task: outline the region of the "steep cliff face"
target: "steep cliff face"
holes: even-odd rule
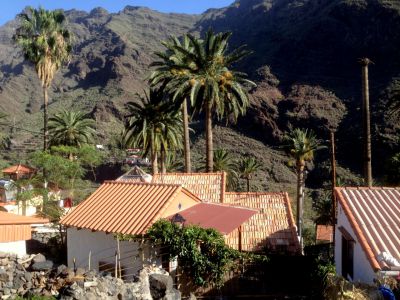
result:
[[[70,29],[74,32],[74,49],[71,63],[57,73],[50,95],[50,113],[54,113],[62,107],[71,107],[91,112],[98,120],[98,127],[101,131],[100,140],[106,141],[120,125],[124,115],[124,104],[146,88],[145,79],[149,72],[149,63],[154,59],[153,52],[162,49],[161,41],[172,35],[180,35],[186,32],[201,34],[210,27],[217,31],[233,31],[231,46],[246,44],[254,53],[239,64],[238,68],[249,73],[250,77],[258,83],[251,96],[253,105],[246,117],[242,118],[234,130],[273,146],[278,145],[284,132],[291,126],[312,128],[321,139],[326,139],[330,129],[337,130],[340,142],[339,147],[359,150],[361,146],[360,133],[361,79],[357,59],[368,56],[375,64],[370,67],[372,115],[375,150],[375,154],[388,156],[395,151],[399,129],[398,122],[386,113],[388,97],[392,89],[399,85],[395,78],[400,75],[400,4],[394,1],[376,0],[238,0],[226,8],[209,10],[201,15],[165,14],[139,7],[128,6],[119,13],[111,14],[101,8],[97,8],[88,13],[74,10],[66,12]],[[20,124],[38,131],[41,127],[41,108],[42,100],[39,83],[31,65],[23,60],[22,52],[12,43],[12,36],[17,25],[15,19],[0,28],[0,109],[15,117]],[[341,162],[358,170],[360,166],[360,154],[337,151]],[[19,134],[15,139],[24,139],[27,135]]]

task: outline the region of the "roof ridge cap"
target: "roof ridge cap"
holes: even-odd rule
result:
[[[160,176],[177,175],[220,175],[224,172],[210,172],[212,173],[204,172],[192,172],[188,173],[182,172],[172,172],[168,173],[164,173],[166,174],[161,173],[157,173],[152,176]]]
[[[109,180],[105,180],[102,184],[116,184],[135,185],[142,185],[161,186],[171,186],[179,188],[177,187],[182,187],[182,185],[181,184],[163,183],[145,182],[131,182],[127,181]]]

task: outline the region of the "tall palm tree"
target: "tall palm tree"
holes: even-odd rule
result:
[[[142,147],[145,156],[150,153],[151,157],[153,174],[158,173],[158,156],[162,152],[162,164],[165,166],[166,153],[170,152],[172,153],[181,147],[180,142],[182,126],[182,119],[181,115],[170,102],[166,100],[162,89],[151,89],[149,95],[146,94],[144,98],[139,96],[139,103],[133,102],[129,102],[127,106],[129,113],[126,125],[128,143],[136,147]]]
[[[314,151],[324,148],[318,144],[315,134],[311,131],[296,128],[287,133],[284,138],[284,147],[291,158],[289,162],[290,164],[295,166],[296,170],[297,178],[297,212],[296,217],[298,234],[301,242],[303,220],[304,184],[304,175],[306,162],[314,160]]]
[[[173,48],[175,52],[181,53],[185,57],[184,62],[172,60],[176,68],[170,67],[180,76],[175,76],[170,79],[166,85],[166,89],[173,92],[173,99],[180,99],[186,96],[190,98],[191,104],[195,112],[205,112],[206,138],[206,169],[209,173],[213,171],[213,152],[212,119],[215,114],[220,118],[229,115],[236,119],[240,114],[244,114],[249,104],[249,100],[247,92],[243,85],[256,85],[251,81],[246,79],[246,74],[234,71],[230,69],[233,64],[249,54],[242,46],[227,54],[228,42],[231,32],[213,34],[215,33],[210,29],[206,34],[204,40],[199,39],[189,34],[187,35],[191,46],[189,50],[182,46],[176,44]]]
[[[222,171],[226,173],[227,175],[227,184],[229,189],[232,190],[236,190],[236,189],[238,182],[238,176],[236,170],[236,166],[232,156],[231,153],[224,149],[217,149],[214,154],[214,158],[213,156],[214,162],[213,167],[214,171]]]
[[[257,172],[261,167],[261,166],[254,157],[243,157],[238,163],[238,169],[239,177],[245,179],[247,184],[247,192],[250,192],[250,181],[252,178],[253,174]]]
[[[50,118],[48,126],[50,138],[50,144],[55,146],[60,145],[78,147],[91,142],[95,133],[95,121],[82,112],[69,111],[63,110]]]
[[[56,72],[62,65],[68,61],[71,50],[71,34],[68,30],[64,28],[65,18],[61,10],[48,11],[42,8],[36,9],[28,7],[25,12],[18,15],[20,26],[16,30],[14,39],[24,52],[25,58],[33,63],[38,76],[41,82],[43,92],[44,106],[44,130],[43,134],[44,142],[44,150],[48,149],[48,90]]]
[[[160,84],[165,85],[172,79],[178,77],[187,73],[186,68],[190,63],[190,58],[178,51],[177,51],[175,47],[183,47],[187,52],[192,52],[193,48],[187,35],[184,35],[181,42],[177,37],[172,36],[169,40],[161,43],[166,47],[166,52],[156,52],[155,54],[160,60],[154,62],[150,65],[156,68],[151,75],[149,81],[151,86],[156,86]],[[191,153],[190,149],[189,120],[186,95],[182,95],[182,97],[176,99],[181,106],[183,125],[183,138],[185,165],[185,173],[191,173]]]

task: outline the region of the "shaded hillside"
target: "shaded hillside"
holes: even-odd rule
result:
[[[268,154],[271,148],[279,145],[283,134],[292,126],[312,128],[322,140],[326,140],[330,129],[337,130],[339,163],[359,173],[361,168],[361,143],[360,118],[361,88],[360,69],[357,58],[367,56],[376,63],[370,68],[374,153],[374,157],[390,157],[397,149],[399,126],[397,121],[390,118],[386,111],[388,94],[391,88],[397,84],[393,79],[400,74],[400,5],[396,1],[373,0],[238,0],[227,8],[210,10],[199,16],[159,13],[146,8],[128,6],[119,13],[111,14],[101,8],[97,8],[88,13],[74,10],[66,12],[70,28],[75,34],[74,52],[70,64],[57,74],[50,92],[50,114],[64,108],[73,108],[89,112],[96,120],[99,143],[106,143],[119,132],[125,112],[124,104],[146,88],[144,81],[149,72],[149,63],[154,59],[153,52],[162,49],[160,42],[170,35],[180,35],[188,31],[198,34],[211,27],[218,31],[234,31],[231,46],[246,44],[254,53],[237,66],[247,72],[259,85],[251,94],[252,105],[246,117],[241,118],[237,125],[232,126],[238,139],[220,139],[218,147],[237,149],[247,139],[260,144]],[[15,20],[0,27],[0,110],[7,112],[20,126],[38,132],[42,122],[41,107],[42,99],[39,83],[31,65],[23,60],[20,50],[13,45],[11,39],[17,25]],[[13,142],[32,144],[32,133],[19,131],[13,134]],[[384,163],[374,158],[375,170],[382,175]],[[287,182],[292,180],[293,172],[283,172],[286,181],[280,177],[272,180]],[[318,164],[329,156],[320,154]],[[284,164],[285,158],[278,155],[280,163]],[[197,130],[196,136],[202,133],[201,125]],[[198,148],[196,143],[195,152],[200,153]]]

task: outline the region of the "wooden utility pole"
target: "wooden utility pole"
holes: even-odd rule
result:
[[[335,195],[336,179],[336,165],[335,144],[335,135],[333,131],[331,131],[330,134],[331,154],[331,177],[332,188],[331,195],[332,207],[331,218],[333,229],[332,234],[333,241],[335,244],[335,235],[336,215],[336,199]]]
[[[363,114],[363,129],[364,163],[364,179],[365,183],[368,187],[372,187],[372,173],[371,160],[372,162],[371,153],[371,142],[370,119],[369,96],[368,65],[373,62],[367,58],[363,58],[359,61],[362,67],[362,82],[363,110],[362,108]]]

